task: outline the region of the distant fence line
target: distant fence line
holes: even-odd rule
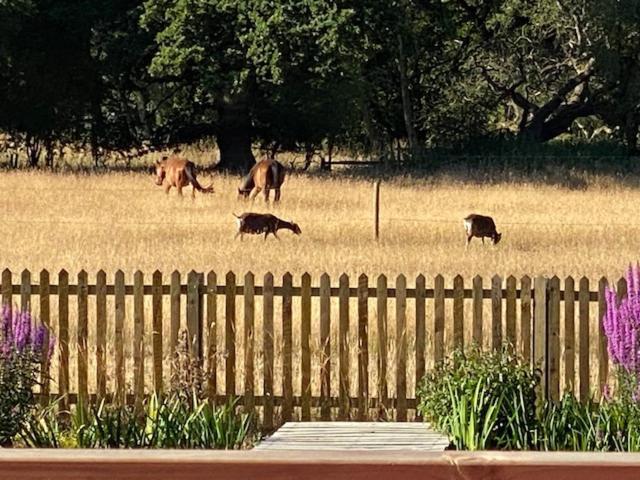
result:
[[[81,271],[73,285],[64,269],[57,274],[57,283],[52,283],[50,273],[43,269],[35,282],[30,271],[22,270],[19,282],[14,284],[11,270],[2,271],[0,291],[3,303],[29,308],[38,296],[39,318],[58,339],[59,355],[56,389],[52,389],[48,361],[43,364],[42,396],[65,395],[64,403],[106,400],[139,404],[151,391],[166,391],[165,362],[175,351],[183,315],[191,349],[204,365],[208,396],[218,403],[237,395],[246,410],[259,409],[266,430],[287,419],[365,419],[383,415],[403,422],[416,406],[415,387],[430,367],[442,361],[454,349],[475,343],[494,350],[509,342],[521,356],[541,369],[541,390],[549,400],[559,400],[562,391],[572,391],[583,400],[599,395],[609,376],[609,364],[601,320],[605,310],[604,290],[609,281],[600,278],[594,291],[588,279],[529,277],[492,277],[487,288],[479,275],[468,281],[456,275],[450,288],[445,288],[445,279],[441,274],[429,279],[420,274],[409,287],[405,275],[398,275],[392,288],[383,274],[375,278],[375,287],[365,274],[353,281],[343,273],[334,284],[326,273],[314,282],[306,272],[297,283],[288,272],[276,286],[273,275],[268,272],[258,286],[252,273],[246,273],[241,284],[231,271],[221,283],[215,272],[172,273],[168,285],[158,270],[149,277],[138,271],[133,274],[133,283],[125,283],[125,274],[118,270],[109,284],[105,271],[99,271],[90,285],[87,272]],[[89,391],[89,354],[95,354],[95,388]],[[126,387],[125,360],[132,362],[133,388]],[[76,366],[77,391],[70,390],[70,365]],[[107,354],[111,352],[115,371],[111,377],[107,371]],[[624,278],[616,282],[620,296],[627,292]],[[145,365],[151,365],[152,382],[145,382]],[[132,346],[131,358],[125,359],[125,344]],[[89,298],[92,306],[91,338],[89,332]],[[57,311],[52,312],[51,298],[57,298]],[[126,300],[132,300],[132,314],[127,313]],[[319,351],[312,353],[311,342],[319,343]],[[281,300],[281,308],[274,309],[274,298]],[[75,309],[70,309],[70,297],[75,297]],[[132,326],[132,338],[124,333]]]

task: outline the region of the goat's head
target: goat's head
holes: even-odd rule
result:
[[[166,161],[167,157],[162,157],[164,159],[155,161],[155,171],[156,177],[155,181],[156,185],[161,186],[163,182],[166,175]]]
[[[501,239],[502,235],[501,233],[495,232],[492,237],[493,243],[495,245],[499,243]]]

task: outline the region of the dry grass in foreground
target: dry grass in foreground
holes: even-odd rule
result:
[[[308,270],[316,278],[321,273],[378,274],[414,276],[419,273],[452,275],[564,275],[619,276],[625,265],[638,257],[637,207],[640,203],[640,190],[609,178],[586,178],[583,189],[573,190],[555,185],[513,182],[483,184],[440,176],[427,181],[407,178],[388,180],[382,184],[381,242],[372,240],[372,190],[370,181],[343,177],[293,176],[286,180],[281,205],[267,207],[260,198],[253,205],[236,200],[238,178],[216,174],[200,176],[203,184],[213,181],[216,193],[209,196],[198,195],[192,203],[189,190],[182,201],[173,190],[167,198],[149,174],[117,173],[95,176],[51,174],[40,172],[1,173],[0,178],[0,200],[3,211],[3,231],[0,237],[1,263],[17,272],[23,268],[78,271],[86,268],[92,277],[99,268],[111,273],[120,267],[129,273],[138,268],[150,274],[153,270],[215,270],[221,274],[231,269],[241,276],[250,269],[259,277],[269,270],[278,275],[290,270],[296,276]],[[268,211],[299,223],[303,232],[299,238],[285,231],[280,242],[271,237],[265,244],[262,237],[245,237],[245,241],[234,240],[236,225],[231,212]],[[472,212],[493,215],[504,241],[495,247],[473,240],[470,250],[465,251],[462,218]]]

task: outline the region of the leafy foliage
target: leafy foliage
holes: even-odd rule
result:
[[[424,378],[418,392],[420,401],[418,407],[425,418],[434,422],[436,428],[448,434],[456,448],[473,450],[497,448],[514,449],[527,449],[532,447],[536,432],[536,397],[535,390],[538,384],[538,375],[527,366],[522,366],[508,349],[486,354],[476,348],[467,354],[460,351],[455,352],[452,358],[438,366]]]
[[[28,311],[11,310],[8,305],[4,305],[0,314],[0,445],[9,444],[29,416],[34,403],[33,388],[39,380],[41,363],[44,358],[51,355],[54,342],[49,343],[45,327],[35,325],[31,315]]]

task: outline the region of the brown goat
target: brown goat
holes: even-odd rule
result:
[[[501,239],[502,234],[497,232],[494,220],[490,217],[476,214],[471,214],[464,219],[464,226],[466,231],[467,239],[466,243],[467,247],[473,237],[481,238],[484,245],[484,237],[492,238],[491,239],[494,245],[498,243]]]
[[[248,213],[244,213],[240,215],[233,214],[237,220],[238,231],[234,238],[238,237],[242,240],[244,234],[258,234],[265,233],[264,240],[271,232],[278,240],[277,231],[281,229],[286,229],[290,230],[297,235],[301,235],[301,228],[295,223],[286,221],[278,218],[270,214]]]
[[[194,163],[188,160],[181,158],[176,155],[172,155],[155,162],[156,178],[156,185],[161,186],[164,184],[165,193],[168,193],[172,186],[177,188],[179,195],[182,196],[182,188],[191,184],[193,188],[192,193],[192,198],[195,198],[195,191],[197,190],[203,193],[213,193],[213,186],[202,187],[196,178],[196,169]]]
[[[285,166],[275,160],[269,159],[263,159],[252,167],[248,175],[244,177],[238,190],[239,196],[246,198],[247,196],[253,200],[262,190],[265,198],[265,202],[269,202],[269,194],[270,190],[275,190],[275,202],[279,202],[281,193],[280,188],[284,182],[286,174]]]

